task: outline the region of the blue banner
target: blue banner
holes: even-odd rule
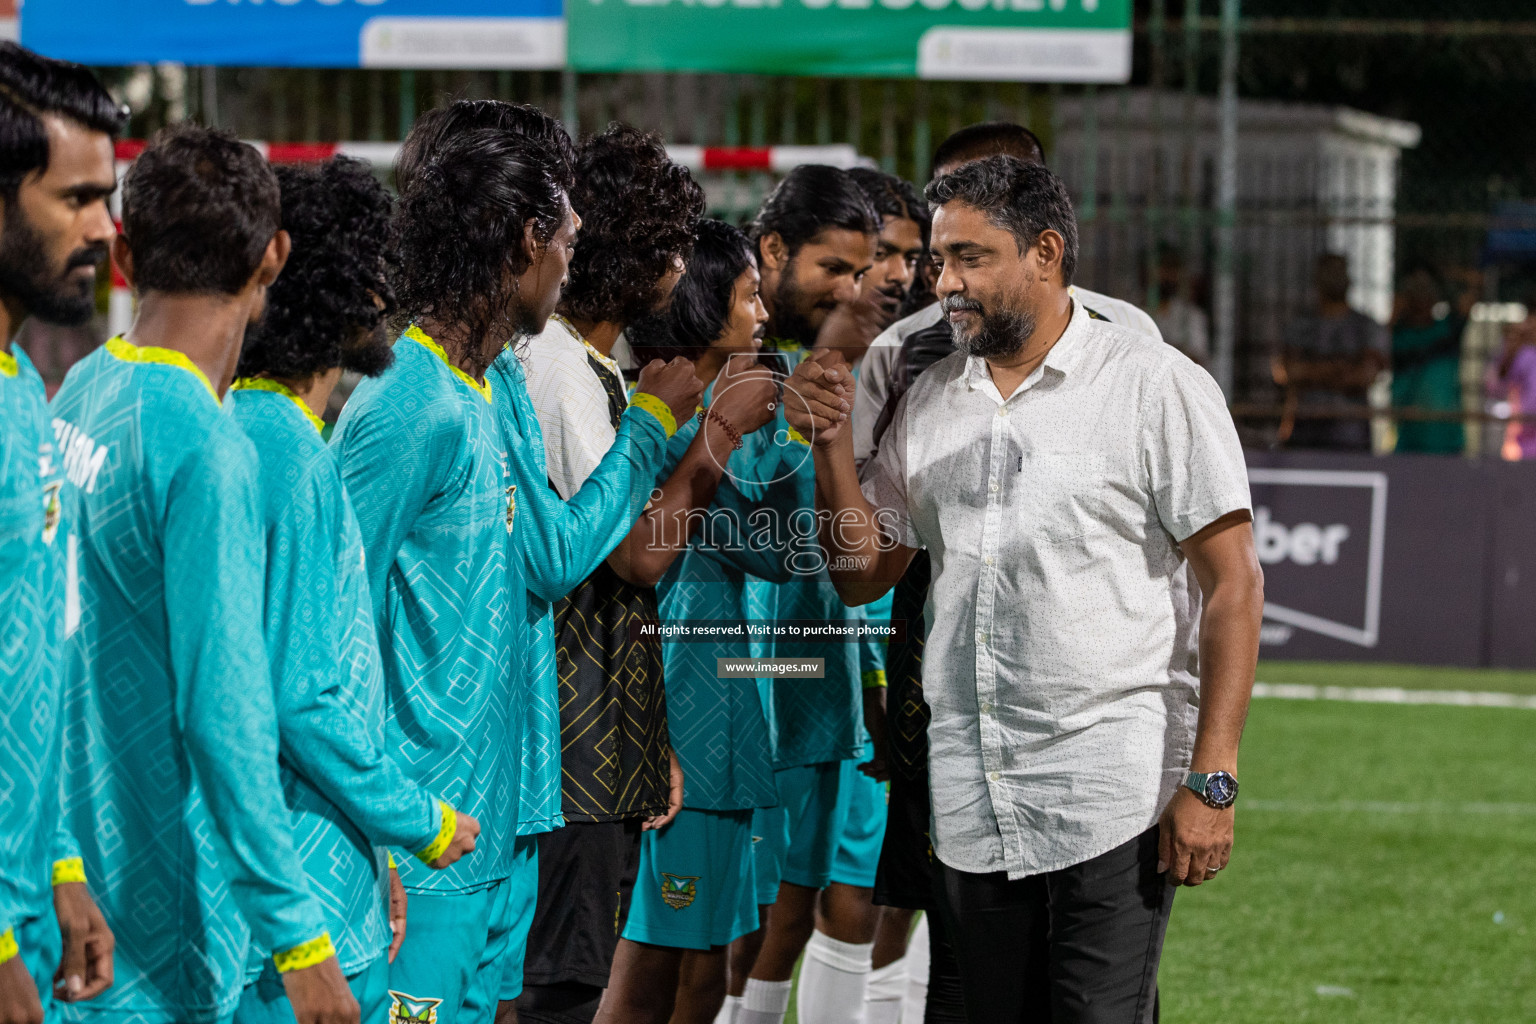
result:
[[[26,0],[21,19],[22,44],[47,55],[93,65],[116,65],[169,61],[195,65],[324,67],[508,68],[521,69],[559,68],[565,66],[565,27],[561,0],[30,0]]]

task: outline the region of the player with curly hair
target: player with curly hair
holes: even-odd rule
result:
[[[396,871],[386,868],[383,847],[400,847],[435,868],[447,867],[473,848],[480,826],[407,775],[386,750],[383,673],[357,520],[322,432],[327,401],[343,369],[377,377],[394,362],[383,324],[395,301],[388,279],[390,197],[365,163],[338,157],[322,166],[276,167],[281,193],[281,223],[293,242],[289,260],[268,293],[266,317],[247,333],[232,390],[233,415],[259,454],[262,525],[267,535],[264,630],[277,709],[282,783],[311,890],[320,900],[341,966],[368,1022],[388,1015],[388,965],[404,938],[405,894]],[[272,961],[253,946],[236,1024],[262,1024],[291,1017],[291,1009]],[[378,896],[386,883],[392,899],[388,916]]]
[[[590,1020],[599,1006],[638,871],[642,831],[668,826],[682,805],[682,771],[669,743],[660,643],[633,640],[629,624],[659,619],[655,585],[688,543],[688,529],[668,527],[711,504],[732,445],[729,431],[751,432],[768,421],[777,391],[770,377],[747,357],[712,404],[707,428],[698,432],[678,468],[659,483],[644,513],[619,528],[628,534],[555,608],[552,622],[562,697],[560,707],[563,827],[539,836],[539,895],[518,1017],[525,1023]],[[636,320],[665,310],[691,256],[704,194],[685,169],[671,162],[658,137],[616,123],[580,146],[572,203],[583,224],[560,311],[527,351],[528,388],[545,446],[547,478],[562,499],[574,499],[614,447],[626,402],[622,373],[610,354],[619,335]]]
[[[370,542],[368,564],[385,645],[386,681],[405,692],[393,709],[389,738],[426,779],[437,779],[482,820],[484,847],[471,864],[429,876],[410,863],[401,873],[411,897],[407,938],[389,976],[397,1015],[435,1014],[444,1024],[513,1016],[537,882],[534,834],[559,824],[559,739],[552,636],[544,659],[541,626],[550,604],[592,571],[643,505],[677,419],[693,409],[699,392],[687,362],[648,367],[611,461],[590,490],[565,504],[547,488],[543,449],[516,355],[523,339],[542,330],[560,297],[579,223],[566,198],[573,181],[563,129],[542,111],[503,103],[459,101],[419,123],[404,148],[397,177],[404,185],[395,221],[400,308],[411,318],[390,371],[360,384],[337,425],[343,472]]]
[[[517,812],[521,713],[527,691],[522,567],[512,545],[513,506],[507,451],[485,372],[505,344],[540,327],[554,307],[577,225],[565,197],[571,181],[556,149],[524,137],[488,130],[455,131],[435,146],[406,182],[393,218],[397,299],[410,324],[395,343],[391,368],[360,383],[340,416],[332,443],[360,526],[389,702],[385,743],[412,777],[482,823],[476,855],[437,872],[407,857],[399,869],[410,898],[405,942],[389,969],[390,1015],[433,1015],[444,1024],[490,1024],[512,934],[510,866]]]

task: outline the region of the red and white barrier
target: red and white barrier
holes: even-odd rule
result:
[[[671,159],[695,173],[758,171],[783,174],[803,164],[825,164],[845,169],[857,166],[875,166],[872,160],[860,156],[856,148],[848,143],[816,146],[782,146],[730,147],[671,145],[666,148]],[[381,168],[392,167],[402,145],[398,142],[310,142],[288,143],[247,140],[273,163],[321,162],[342,154]],[[130,289],[114,264],[108,311],[108,330],[114,335],[125,332],[132,323],[133,303]],[[116,145],[118,179],[147,144],[142,140],[120,140]],[[119,194],[113,196],[113,218],[120,218]]]

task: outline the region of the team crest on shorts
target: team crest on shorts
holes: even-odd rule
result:
[[[679,876],[662,872],[661,896],[665,904],[675,910],[685,909],[695,901],[697,894],[697,883],[699,876]]]
[[[506,522],[507,532],[512,533],[516,508],[516,495],[517,487],[515,484],[508,486],[507,491],[508,503],[506,515]]]
[[[389,1024],[437,1024],[437,1008],[443,1000],[439,998],[422,998],[389,989],[392,1002],[389,1013]]]
[[[62,507],[59,495],[62,485],[62,481],[54,481],[44,486],[44,522],[42,534],[42,539],[45,545],[51,545],[57,532],[62,516]]]

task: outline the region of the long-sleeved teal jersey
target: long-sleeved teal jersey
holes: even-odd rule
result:
[[[566,502],[550,487],[542,431],[527,390],[525,372],[513,348],[501,353],[488,373],[508,444],[508,455],[518,507],[514,531],[527,589],[529,691],[521,732],[522,753],[519,834],[533,834],[557,828],[564,822],[561,806],[560,718],[553,605],[592,573],[628,533],[647,502],[667,452],[667,432],[655,415],[632,406],[624,417],[612,447],[574,497]]]
[[[391,939],[385,909],[387,878],[386,845],[414,852],[427,848],[438,835],[442,813],[434,796],[406,775],[386,752],[384,683],[360,532],[333,456],[320,434],[321,423],[295,395],[280,384],[260,379],[236,382],[230,396],[235,418],[257,451],[266,549],[264,629],[278,715],[282,784],[311,890],[323,906],[343,973],[356,974],[386,952]],[[260,970],[260,952],[256,950],[254,970]]]
[[[732,454],[702,526],[657,588],[662,622],[713,620],[734,622],[761,617],[748,602],[749,588],[762,581],[785,582],[815,545],[813,480],[794,470],[811,459],[808,447],[788,437],[783,417],[744,438],[744,447]],[[763,647],[742,637],[702,642],[663,641],[670,737],[684,774],[684,807],[706,810],[734,810],[777,804],[769,731],[757,680],[720,678],[716,659],[756,656]],[[689,420],[672,439],[663,475],[671,474],[698,432],[697,420]],[[799,509],[809,510],[809,526],[795,515]]]
[[[824,658],[824,678],[775,678],[763,690],[776,769],[837,761],[860,755],[866,738],[862,723],[861,646],[856,638],[844,637],[813,643],[776,640],[766,645],[762,656],[782,658]],[[756,615],[782,622],[795,621],[856,629],[865,622],[864,610],[843,604],[820,557],[801,558],[792,578],[779,584],[758,580],[749,584],[748,604]],[[809,486],[814,486],[814,465],[809,458],[793,464],[793,472]],[[780,348],[792,365],[802,361],[808,353],[799,347]]]
[[[387,704],[386,746],[411,779],[481,822],[476,851],[445,870],[433,871],[411,857],[400,861],[401,879],[409,889],[442,893],[471,891],[508,876],[518,811],[519,755],[514,746],[527,692],[525,588],[512,542],[517,500],[507,463],[506,444],[493,403],[494,382],[479,383],[452,364],[436,342],[413,325],[395,344],[395,364],[379,377],[364,380],[352,394],[336,426],[332,441],[363,537],[373,610],[378,626]]]
[[[49,424],[44,385],[24,352],[0,352],[0,795],[0,913],[0,943],[25,921],[52,912],[50,888],[50,849],[59,818],[60,710],[62,692],[59,656],[64,624],[63,553],[69,541],[61,530],[60,461]]]
[[[70,600],[65,669],[65,819],[80,848],[95,897],[116,938],[115,984],[97,999],[63,1008],[75,1020],[104,1014],[149,1021],[213,1021],[232,1014],[243,984],[248,937],[281,954],[306,955],[329,944],[319,903],[309,893],[279,781],[276,713],[260,625],[264,543],[256,478],[256,454],[201,372],[181,352],[133,345],[117,337],[73,367],[52,404],[54,436],[62,456],[64,517],[77,541],[78,612]]]

